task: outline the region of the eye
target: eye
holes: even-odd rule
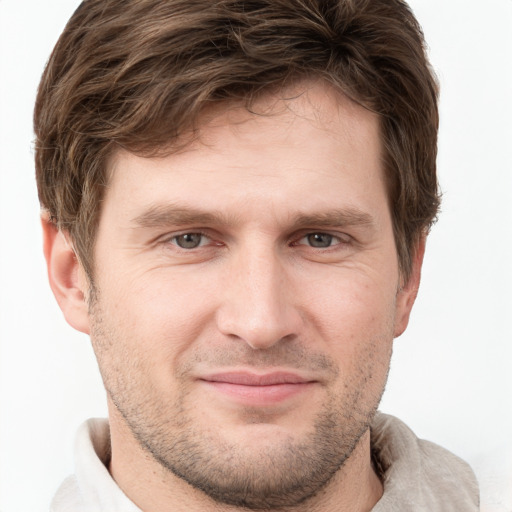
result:
[[[351,241],[347,235],[346,239],[341,236],[332,235],[328,233],[318,232],[312,232],[314,233],[309,233],[300,239],[297,244],[301,245],[305,245],[309,246],[313,248],[325,249],[334,246],[342,244],[347,244]]]
[[[322,248],[331,247],[333,240],[333,236],[325,233],[313,233],[306,236],[307,241],[310,246],[317,248]]]
[[[184,233],[176,236],[171,239],[171,243],[172,243],[183,249],[194,249],[201,246],[205,245],[209,240],[206,236],[200,233]]]

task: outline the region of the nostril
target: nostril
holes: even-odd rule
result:
[[[233,337],[245,343],[255,350],[267,349],[283,341],[294,338],[300,333],[302,322],[301,316],[290,306],[283,306],[270,312],[262,309],[234,307],[230,308],[225,306],[217,313],[217,326],[220,332],[226,336]]]

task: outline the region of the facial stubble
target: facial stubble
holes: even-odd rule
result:
[[[356,363],[358,368],[342,391],[337,393],[325,387],[326,397],[309,431],[299,439],[283,434],[254,446],[234,442],[226,437],[223,430],[198,423],[193,394],[187,379],[194,364],[206,361],[213,365],[236,363],[257,367],[323,368],[324,374],[333,377],[339,373],[336,363],[325,355],[311,352],[303,345],[292,343],[278,344],[265,351],[255,351],[239,342],[228,351],[205,352],[191,356],[176,372],[178,395],[171,406],[149,380],[142,380],[151,370],[142,357],[132,354],[111,354],[115,347],[122,345],[116,334],[117,330],[107,326],[96,299],[91,310],[92,326],[91,335],[107,393],[140,446],[162,467],[218,503],[256,510],[285,509],[305,502],[323,490],[344,465],[370,426],[383,392],[389,366],[389,358],[384,362],[376,356],[379,345],[388,340],[378,339],[368,342]],[[240,413],[247,418],[247,428],[267,421],[266,415],[260,411],[248,408]],[[373,382],[375,373],[378,380],[383,370],[374,371],[376,364],[386,366],[382,382]]]

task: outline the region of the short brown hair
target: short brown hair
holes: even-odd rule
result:
[[[34,116],[36,139],[36,170],[40,202],[57,226],[70,234],[79,258],[91,280],[93,275],[93,248],[108,172],[108,158],[118,147],[146,156],[170,144],[195,126],[205,106],[214,102],[241,100],[249,103],[256,95],[306,78],[323,79],[380,117],[385,169],[400,268],[405,278],[409,276],[415,244],[435,219],[439,205],[436,165],[438,117],[437,102],[438,86],[426,56],[423,32],[407,4],[400,0],[85,0],[70,19],[48,62],[39,87]]]

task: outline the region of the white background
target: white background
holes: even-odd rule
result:
[[[439,171],[444,197],[442,214],[430,237],[419,298],[407,333],[396,341],[390,379],[381,409],[401,417],[420,436],[440,443],[471,463],[481,481],[483,512],[512,512],[512,270],[512,0],[412,0],[412,6],[424,28],[442,88]],[[41,246],[33,162],[31,118],[37,84],[47,58],[62,28],[79,2],[72,0],[0,0],[0,126],[0,400],[0,511],[5,512],[45,511],[60,480],[73,471],[72,445],[75,429],[86,417],[106,415],[104,393],[88,339],[66,325],[47,285]]]

